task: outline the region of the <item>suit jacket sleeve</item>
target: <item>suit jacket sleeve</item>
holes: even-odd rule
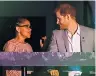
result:
[[[50,44],[49,45],[49,49],[47,49],[51,52],[58,52],[58,47],[56,38],[55,34],[56,36],[56,31],[53,31]]]
[[[95,52],[96,46],[95,44],[96,40],[95,41],[96,35],[96,30],[95,28],[93,35],[93,52]]]

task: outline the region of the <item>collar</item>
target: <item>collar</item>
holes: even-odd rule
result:
[[[77,30],[74,35],[78,34],[80,37],[80,28],[79,23],[77,29]],[[72,38],[73,37],[71,33],[67,30],[66,32],[67,32],[68,37]]]

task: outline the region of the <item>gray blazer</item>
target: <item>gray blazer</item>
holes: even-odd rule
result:
[[[49,46],[49,51],[54,52],[70,52],[69,49],[68,44],[68,40],[66,34],[64,30],[54,30],[52,35],[51,42]],[[80,25],[80,43],[81,47],[80,45],[81,49],[81,52],[91,52],[95,51],[95,30],[94,30],[91,28],[90,28],[83,26]]]

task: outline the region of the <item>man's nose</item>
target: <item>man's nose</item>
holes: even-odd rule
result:
[[[31,27],[30,29],[29,27],[29,31],[32,31]]]

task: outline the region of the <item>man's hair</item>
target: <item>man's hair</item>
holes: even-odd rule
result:
[[[16,26],[20,26],[19,25],[24,23],[26,21],[30,21],[28,19],[24,18],[18,18],[17,23],[16,21]]]
[[[55,13],[58,11],[60,11],[60,14],[64,16],[67,14],[69,14],[73,17],[76,17],[76,9],[72,6],[69,4],[61,4],[60,6],[55,9]]]

